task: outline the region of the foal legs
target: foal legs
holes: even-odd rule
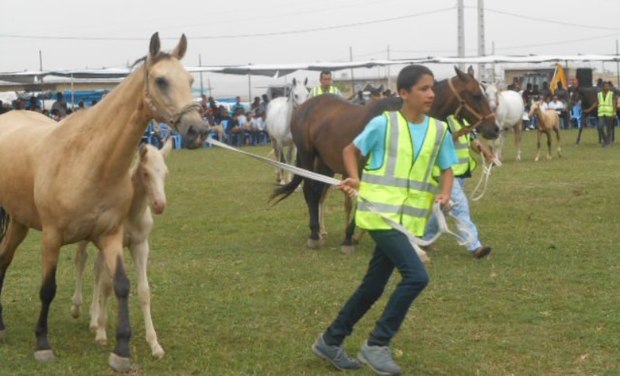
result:
[[[11,219],[8,226],[4,242],[0,243],[0,296],[1,298],[2,289],[5,275],[8,268],[12,261],[16,249],[26,236],[28,232],[28,227],[18,223],[13,219]],[[5,324],[3,320],[3,308],[0,300],[0,340],[4,338],[5,332]]]
[[[538,161],[540,156],[540,145],[542,132],[539,130],[537,130],[537,151],[535,159],[535,161]]]
[[[560,158],[562,157],[561,148],[561,144],[560,131],[559,126],[558,128],[554,128],[554,131],[556,135],[557,143],[557,149],[558,157]]]
[[[81,311],[81,306],[83,302],[83,284],[84,272],[87,259],[87,244],[86,240],[78,243],[78,247],[76,250],[75,260],[76,274],[76,284],[75,291],[73,295],[72,300],[71,315],[75,318],[79,318]]]
[[[546,159],[548,160],[552,159],[551,150],[551,143],[552,141],[551,132],[550,130],[546,130],[545,133],[546,134],[548,150]]]
[[[519,161],[521,160],[521,142],[523,131],[523,121],[521,120],[514,126],[515,140],[516,156],[516,160]]]
[[[146,337],[147,342],[150,346],[152,351],[152,355],[158,358],[162,358],[165,353],[163,349],[158,342],[157,336],[151,316],[151,306],[150,302],[151,298],[151,294],[147,276],[147,270],[148,260],[150,249],[147,239],[141,242],[132,246],[130,250],[133,258],[138,278],[138,297],[143,312],[144,318]]]

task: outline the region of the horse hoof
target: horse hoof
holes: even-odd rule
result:
[[[111,368],[115,371],[117,372],[121,372],[125,373],[130,371],[131,365],[130,358],[122,357],[114,353],[111,353],[109,359],[108,363]]]
[[[152,349],[152,356],[158,359],[160,359],[164,357],[165,353],[162,347],[158,344],[156,344]]]
[[[55,356],[52,350],[39,350],[34,353],[34,356],[35,360],[42,362],[46,362],[51,361],[55,359]]]
[[[323,240],[321,239],[313,239],[309,238],[307,242],[307,246],[312,249],[316,249],[321,247],[323,244]]]
[[[81,311],[80,306],[74,305],[72,305],[71,310],[71,316],[76,319],[80,317]]]
[[[351,256],[354,254],[355,248],[353,245],[341,245],[341,249],[340,250],[342,254],[347,256]]]

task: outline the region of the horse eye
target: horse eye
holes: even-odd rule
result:
[[[155,80],[156,84],[161,90],[165,90],[168,86],[168,82],[165,78],[161,77],[160,77]]]

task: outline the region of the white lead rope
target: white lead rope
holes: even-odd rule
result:
[[[472,201],[477,201],[481,199],[484,195],[486,191],[489,179],[492,171],[493,165],[499,167],[503,164],[496,158],[490,162],[487,166],[486,159],[483,155],[482,160],[483,170],[480,179],[472,192]],[[480,192],[479,191],[482,185],[482,188]]]
[[[424,240],[419,238],[414,235],[399,223],[385,216],[376,209],[371,203],[356,192],[355,195],[363,201],[372,212],[378,215],[392,227],[406,236],[422,260],[427,262],[429,259],[425,252],[419,247],[429,245],[439,238],[442,233],[449,234],[456,238],[457,242],[461,245],[465,244],[471,241],[473,237],[471,233],[465,231],[468,237],[464,238],[449,229],[444,213],[438,203],[434,203],[432,210],[438,222],[439,232],[429,240]],[[229,150],[234,151],[264,162],[276,167],[281,168],[307,178],[317,181],[336,186],[340,184],[340,180],[297,167],[244,151],[223,143],[212,138],[206,140],[209,144]],[[450,212],[451,204],[446,209],[449,215],[453,217],[457,223],[457,227],[464,229],[459,220]]]

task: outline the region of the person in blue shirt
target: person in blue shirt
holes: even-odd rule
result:
[[[340,370],[356,369],[366,363],[375,373],[383,375],[399,375],[401,370],[394,360],[389,346],[404,320],[411,305],[428,283],[429,278],[425,268],[406,235],[391,227],[383,216],[397,222],[418,237],[422,237],[434,201],[443,206],[449,203],[453,180],[452,165],[457,163],[456,152],[446,124],[427,115],[434,101],[434,76],[428,68],[418,65],[411,65],[402,69],[397,78],[397,90],[403,102],[400,111],[386,112],[372,119],[361,133],[342,151],[348,177],[337,187],[353,198],[359,190],[358,208],[356,212],[356,224],[369,232],[376,244],[368,269],[361,284],[349,299],[329,327],[321,334],[312,347],[314,353]],[[351,334],[354,326],[380,297],[395,268],[403,278],[389,299],[386,308],[355,359],[350,357],[343,348],[344,339]],[[440,169],[439,182],[434,178],[432,172],[434,165]],[[360,162],[363,157],[367,160],[360,179]],[[369,202],[380,215],[369,209]]]

